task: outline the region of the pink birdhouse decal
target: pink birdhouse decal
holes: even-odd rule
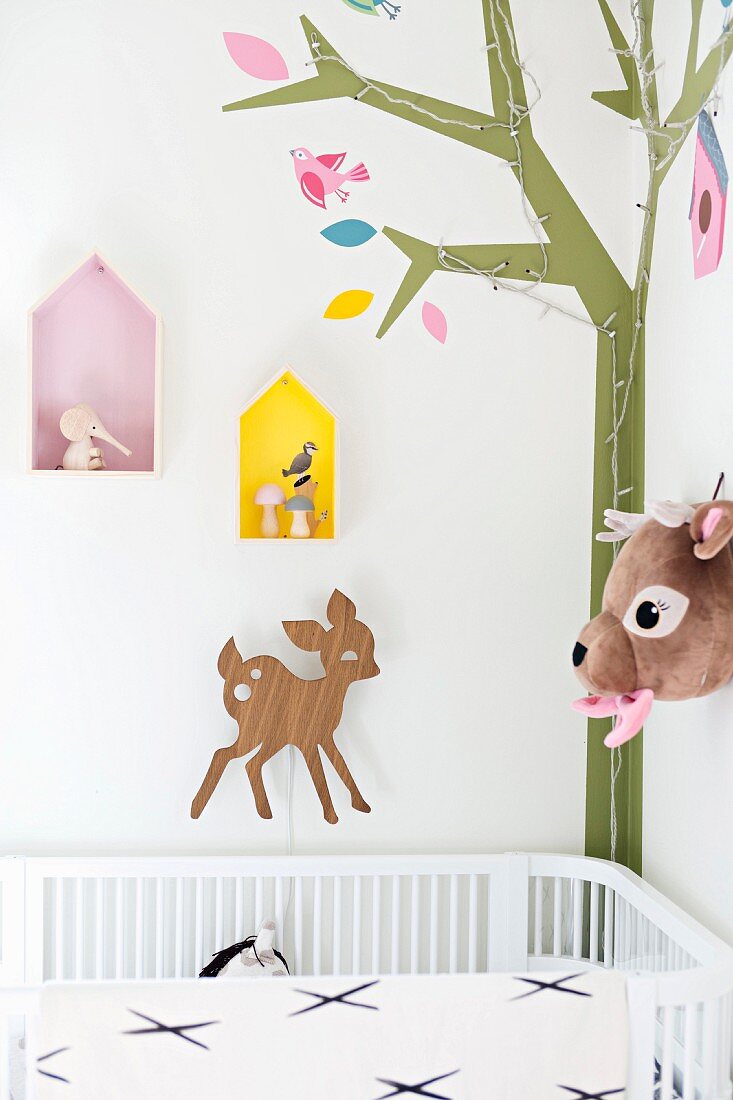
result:
[[[717,270],[722,252],[728,184],[728,175],[722,151],[712,123],[706,111],[701,110],[698,122],[692,200],[690,209],[695,279],[700,278]]]

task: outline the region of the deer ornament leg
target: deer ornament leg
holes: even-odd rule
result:
[[[192,803],[191,810],[191,818],[198,819],[206,806],[218,783],[228,763],[240,755],[236,741],[233,745],[216,750],[213,755],[211,763],[199,790]]]
[[[360,812],[369,813],[372,809],[362,796],[350,771],[342,755],[336,746],[332,737],[326,739],[323,744],[323,749],[338,775],[351,794],[352,807]]]
[[[272,754],[267,754],[262,747],[255,755],[248,760],[245,766],[254,797],[257,811],[260,817],[270,820],[273,816],[262,778],[262,767],[270,758]]]
[[[317,745],[308,746],[302,745],[301,750],[323,808],[324,818],[329,824],[336,824],[338,820],[328,787]]]

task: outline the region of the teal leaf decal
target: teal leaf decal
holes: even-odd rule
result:
[[[364,244],[376,234],[377,230],[367,222],[356,219],[346,219],[335,223],[322,230],[321,234],[332,243],[344,247],[355,247]]]

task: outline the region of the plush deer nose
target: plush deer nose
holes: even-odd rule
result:
[[[574,647],[572,655],[572,662],[574,667],[579,667],[583,662],[587,653],[587,647],[579,642],[577,642]]]

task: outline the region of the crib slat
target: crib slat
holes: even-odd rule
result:
[[[563,880],[558,877],[554,877],[553,902],[553,953],[554,957],[559,958],[562,954],[562,898]]]
[[[55,879],[55,912],[54,916],[55,938],[55,954],[54,963],[56,980],[62,980],[64,976],[64,898],[63,879],[59,877]]]
[[[684,1051],[683,1074],[683,1100],[695,1100],[695,1090],[694,1073],[697,1005],[693,1004],[687,1004],[684,1009]]]
[[[283,881],[281,876],[277,876],[275,883],[275,906],[276,934],[281,952],[285,955],[285,929],[283,891]]]
[[[709,1000],[704,1003],[702,1021],[702,1059],[704,1070],[704,1079],[702,1083],[702,1090],[703,1096],[714,1096],[718,1092],[717,1069],[717,1049],[719,1040],[718,1029],[720,1000]]]
[[[218,952],[224,945],[224,881],[221,876],[217,876],[215,880],[215,937],[214,950]]]
[[[195,883],[195,909],[194,932],[194,971],[197,976],[203,967],[203,880],[201,876],[196,876]]]
[[[75,933],[75,976],[77,981],[82,980],[84,975],[84,895],[83,880],[80,876],[75,879],[74,913]]]
[[[184,885],[182,877],[176,877],[175,902],[175,978],[183,978],[184,941],[183,943],[184,921],[184,912],[183,908],[184,892],[183,887]]]
[[[144,947],[144,879],[137,876],[135,886],[135,978],[139,980],[143,977]]]
[[[362,881],[361,876],[355,876],[353,882],[352,923],[352,974],[358,974],[362,972],[360,968],[361,948],[361,917],[362,895]]]
[[[621,938],[623,901],[617,894],[614,898],[614,916],[613,939],[614,954],[613,963],[614,968],[620,968],[622,964],[622,954],[623,946]]]
[[[302,973],[303,961],[303,906],[302,879],[299,875],[295,881],[295,973],[298,974]]]
[[[458,966],[458,876],[453,873],[450,877],[449,912],[449,967],[450,973],[456,973]]]
[[[124,881],[123,877],[116,877],[115,904],[115,978],[119,980],[124,977]]]
[[[321,876],[316,876],[314,883],[314,893],[312,939],[312,957],[313,961],[312,965],[313,975],[321,975],[321,949],[322,903],[322,880]]]
[[[572,936],[573,958],[580,959],[582,954],[582,930],[583,908],[583,880],[573,879],[572,884],[573,910],[573,931]]]
[[[477,968],[477,911],[478,907],[477,900],[477,892],[478,882],[476,874],[471,874],[469,880],[469,937],[468,960],[468,973],[475,973]]]
[[[234,937],[236,942],[241,941],[245,935],[243,924],[244,917],[243,912],[244,888],[244,882],[241,876],[238,876],[235,884],[235,933]]]
[[[398,875],[392,875],[392,893],[391,897],[392,911],[391,938],[391,974],[399,974],[399,944],[400,922],[400,879]]]
[[[105,919],[105,880],[97,877],[95,885],[95,978],[99,980],[104,979]]]
[[[672,1100],[673,1064],[672,1054],[673,1044],[673,1008],[668,1006],[662,1009],[663,1032],[662,1047],[662,1059],[660,1083],[660,1093],[659,1100]]]
[[[342,911],[342,877],[338,875],[334,877],[333,888],[333,928],[332,940],[333,944],[332,955],[332,962],[333,972],[336,976],[341,974],[341,933]]]
[[[262,876],[257,876],[255,882],[255,913],[253,933],[257,932],[264,918],[264,881]]]
[[[155,893],[156,909],[155,924],[155,976],[157,980],[162,979],[164,971],[164,896],[165,880],[160,876],[156,878]]]
[[[534,901],[534,923],[533,952],[535,956],[542,956],[542,950],[543,908],[543,880],[542,876],[535,876],[534,881],[535,894]]]
[[[381,973],[380,967],[381,957],[381,876],[372,876],[372,972],[374,975]]]
[[[597,964],[599,954],[598,925],[599,887],[597,882],[592,882],[590,886],[590,923],[589,927],[590,949],[590,961]]]
[[[438,965],[438,949],[439,915],[438,904],[439,880],[437,875],[433,874],[430,881],[430,950],[429,959],[430,973],[433,974],[437,973]]]
[[[605,968],[611,968],[613,965],[613,901],[614,897],[612,889],[608,886],[604,886],[604,934],[603,959]]]
[[[410,974],[418,974],[419,964],[420,909],[420,900],[419,893],[420,883],[419,876],[411,875],[411,893],[410,900],[411,920],[410,943]]]

